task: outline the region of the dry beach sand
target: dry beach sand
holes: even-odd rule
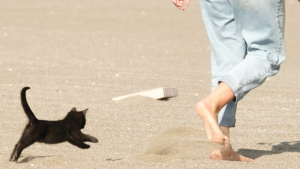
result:
[[[254,163],[246,163],[208,160],[208,153],[212,147],[206,141],[203,123],[195,111],[195,104],[210,92],[210,48],[201,17],[198,1],[192,0],[191,5],[183,12],[176,9],[170,0],[158,1],[118,0],[101,1],[59,0],[29,0],[23,1],[9,0],[0,2],[0,70],[1,76],[0,85],[1,111],[0,144],[0,168],[210,168],[300,168],[300,58],[300,18],[300,5],[294,0],[286,0],[286,44],[288,57],[277,76],[270,78],[259,88],[251,92],[239,103],[236,127],[232,129],[232,144],[234,149],[243,155],[254,159]],[[28,102],[38,119],[57,120],[63,118],[72,107],[82,110],[88,107],[87,124],[83,132],[95,136],[99,139],[99,143],[90,143],[91,149],[83,150],[66,143],[54,145],[36,143],[23,151],[18,163],[13,163],[8,161],[14,146],[20,137],[27,120],[20,103],[20,89],[25,86],[31,86],[27,93]],[[179,96],[166,100],[155,100],[143,97],[134,97],[116,102],[111,98],[163,86],[177,86]]]

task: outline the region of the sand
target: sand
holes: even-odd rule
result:
[[[243,155],[254,159],[254,163],[246,163],[222,161],[213,161],[208,159],[211,145],[206,142],[204,126],[200,118],[195,111],[195,104],[210,92],[210,48],[201,17],[198,1],[192,1],[190,6],[183,12],[176,9],[170,0],[160,1],[138,1],[120,0],[100,1],[58,0],[44,1],[30,0],[24,1],[10,0],[1,2],[0,9],[1,24],[0,29],[0,70],[1,74],[0,93],[1,103],[0,107],[1,117],[0,137],[1,159],[0,168],[152,168],[296,168],[300,167],[300,89],[299,49],[300,39],[300,5],[294,0],[286,0],[286,46],[288,56],[278,75],[268,79],[261,87],[252,91],[239,103],[236,127],[231,130],[233,148]],[[38,119],[57,120],[63,118],[72,107],[82,110],[88,107],[87,124],[82,132],[96,136],[100,143],[90,143],[91,149],[83,150],[66,143],[54,145],[36,143],[24,150],[18,163],[8,162],[10,155],[22,132],[27,120],[20,103],[20,89],[25,86],[31,86],[27,93],[28,102]],[[175,86],[178,90],[178,97],[165,100],[155,100],[143,97],[134,97],[116,102],[111,98],[127,94],[164,86]]]

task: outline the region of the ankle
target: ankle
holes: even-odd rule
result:
[[[226,141],[226,136],[221,133],[214,133],[213,137],[210,139],[208,140],[213,143],[216,143],[220,144],[225,145],[227,140]]]
[[[217,117],[219,106],[212,100],[208,98],[205,98],[201,100],[197,103],[196,108],[197,113],[199,114],[201,118],[206,117],[207,115],[206,113],[208,112],[215,117]],[[205,111],[206,110],[208,111]]]

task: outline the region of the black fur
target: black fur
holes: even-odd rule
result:
[[[22,151],[27,147],[31,145],[36,142],[40,142],[44,143],[53,144],[64,142],[66,141],[80,148],[85,149],[90,148],[90,145],[83,143],[87,141],[96,143],[98,142],[97,138],[82,133],[80,130],[84,128],[86,121],[85,117],[88,109],[81,111],[77,111],[76,108],[72,108],[70,112],[66,116],[64,119],[56,121],[52,121],[38,120],[33,113],[30,108],[27,102],[25,93],[27,89],[31,89],[28,87],[24,87],[21,92],[21,102],[24,110],[29,120],[18,143],[16,144],[9,161],[17,161]]]

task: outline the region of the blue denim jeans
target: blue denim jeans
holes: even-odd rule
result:
[[[212,83],[212,91],[216,88],[221,81],[229,86],[235,95],[235,99],[229,103],[220,111],[218,119],[220,126],[226,126],[231,127],[235,125],[235,117],[237,104],[248,92],[262,84],[268,76],[272,76],[278,73],[281,64],[285,59],[286,55],[285,51],[284,38],[285,6],[284,0],[199,0],[203,19],[205,27],[211,46],[211,61]]]

